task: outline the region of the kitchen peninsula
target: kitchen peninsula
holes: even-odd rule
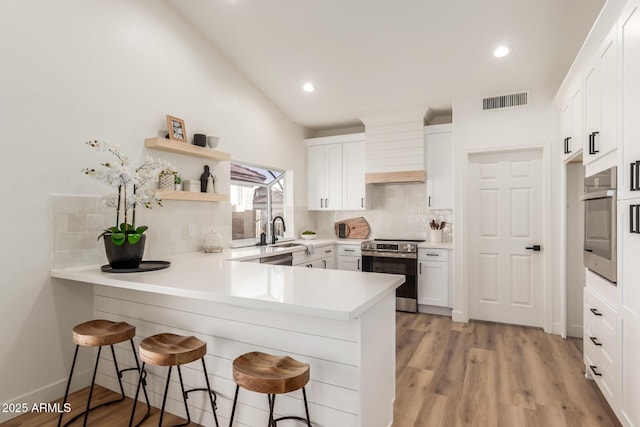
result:
[[[156,333],[171,332],[198,336],[208,343],[207,366],[214,390],[219,393],[216,412],[223,425],[228,420],[235,385],[232,379],[231,362],[242,353],[256,350],[274,354],[286,354],[311,365],[311,380],[307,389],[312,420],[315,426],[374,427],[391,426],[395,393],[395,289],[404,282],[404,276],[271,265],[230,260],[255,258],[283,250],[271,247],[236,251],[226,250],[221,254],[194,253],[169,257],[170,269],[143,273],[111,274],[101,272],[98,266],[61,269],[51,271],[54,278],[80,282],[94,287],[94,317],[131,323],[137,327],[136,341]],[[235,418],[242,426],[264,425],[268,407],[264,396],[243,392]],[[304,411],[300,396],[294,393],[279,397],[275,412],[301,415]],[[148,381],[152,405],[158,406],[162,395],[165,372],[150,368]],[[204,425],[213,425],[204,397],[195,395],[189,399],[195,421]],[[103,352],[105,363],[101,363],[97,380],[98,384],[116,390],[117,382],[107,352]],[[177,382],[171,384],[167,409],[179,415],[184,412]],[[202,374],[195,365],[183,370],[186,384],[197,387]],[[116,350],[119,363],[134,366],[132,352],[123,345]],[[125,375],[127,395],[132,395],[135,379]]]

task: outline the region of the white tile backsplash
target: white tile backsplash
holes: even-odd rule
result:
[[[396,184],[370,185],[368,189],[368,196],[370,200],[369,210],[361,211],[314,211],[310,213],[314,220],[314,230],[321,235],[334,236],[334,224],[341,220],[356,217],[364,217],[370,225],[371,232],[368,238],[430,239],[430,233],[429,222],[433,219],[446,222],[443,237],[443,241],[452,241],[453,235],[453,210],[430,210],[427,206],[426,183],[411,183],[409,184]]]

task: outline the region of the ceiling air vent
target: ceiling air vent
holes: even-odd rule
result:
[[[528,92],[521,92],[523,93],[512,94],[492,97],[483,99],[483,110],[489,110],[516,106],[525,105],[528,103]]]

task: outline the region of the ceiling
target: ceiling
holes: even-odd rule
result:
[[[243,73],[294,122],[311,129],[329,129],[361,124],[359,118],[418,107],[446,110],[451,108],[452,99],[471,96],[493,96],[550,85],[557,90],[604,3],[604,0],[281,0],[170,0],[174,7],[190,21]],[[493,50],[502,43],[511,47],[513,53],[503,58],[493,58]],[[302,85],[309,80],[317,89],[311,93],[302,91]]]

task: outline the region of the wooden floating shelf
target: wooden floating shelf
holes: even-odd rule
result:
[[[212,202],[229,202],[231,197],[227,194],[208,193],[196,192],[182,191],[178,191],[158,190],[161,200],[195,201]]]
[[[218,151],[203,147],[181,142],[179,142],[159,137],[145,138],[145,147],[159,150],[197,157],[219,161],[230,160],[230,154],[225,152]]]

